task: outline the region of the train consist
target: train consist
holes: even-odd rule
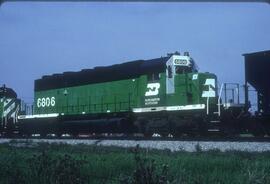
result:
[[[29,116],[22,107],[21,101],[13,90],[4,86],[0,88],[0,114],[1,134],[9,136],[16,133],[25,137],[35,133],[44,136],[51,134],[59,135],[68,134],[75,136],[82,134],[118,133],[127,134],[141,134],[148,137],[155,133],[164,136],[170,135],[177,137],[184,134],[191,135],[206,135],[212,132],[216,132],[223,135],[234,135],[242,133],[252,133],[256,136],[262,136],[269,133],[268,117],[261,111],[253,115],[249,112],[248,89],[246,83],[246,98],[245,103],[240,103],[239,96],[239,84],[223,84],[218,87],[216,74],[199,72],[194,61],[186,51],[182,56],[177,52],[160,58],[148,60],[138,60],[110,66],[82,70],[78,72],[67,72],[45,76],[35,81],[35,87],[33,113]]]

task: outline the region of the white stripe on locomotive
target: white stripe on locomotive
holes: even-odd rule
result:
[[[8,99],[6,100],[5,100],[4,105],[3,109],[4,107],[3,116],[7,116],[12,110],[16,108],[16,101],[12,102],[14,103],[9,104],[9,102],[13,99]]]
[[[133,112],[135,113],[150,112],[167,111],[177,111],[194,110],[200,110],[205,109],[205,104],[193,104],[191,105],[175,106],[166,106],[154,107],[138,108],[133,108]]]

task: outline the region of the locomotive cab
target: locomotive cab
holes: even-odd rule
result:
[[[199,104],[206,108],[206,113],[209,114],[209,111],[215,111],[217,103],[217,92],[216,83],[217,79],[215,75],[210,73],[198,73],[198,68],[193,59],[190,57],[188,52],[185,52],[183,56],[178,53],[173,54],[170,58],[166,63],[166,94],[168,97],[172,96],[176,96],[180,98],[178,102],[185,105],[191,104],[196,105],[194,104]]]
[[[174,77],[172,76],[174,75],[187,73],[198,72],[198,70],[197,66],[192,58],[190,57],[188,52],[185,52],[183,56],[176,52],[175,54],[171,55],[171,56],[170,60],[166,63],[167,69],[167,76],[170,78]]]
[[[197,72],[194,61],[193,60],[189,55],[188,53],[185,53],[182,57],[179,52],[178,54],[177,52],[173,54],[172,54],[170,58],[166,63],[166,94],[171,94],[175,93],[175,78],[180,75],[183,74],[185,74],[193,72]]]
[[[169,54],[165,62],[161,63],[164,65],[164,70],[160,71],[158,80],[146,80],[144,83],[141,79],[140,86],[145,89],[144,93],[138,95],[140,96],[144,96],[138,107],[133,109],[139,118],[139,122],[143,123],[148,122],[146,128],[150,133],[157,132],[164,134],[170,132],[175,135],[183,133],[190,133],[193,131],[200,129],[204,132],[206,131],[207,123],[211,118],[218,110],[217,79],[215,74],[204,72],[198,72],[198,69],[194,61],[187,52],[181,55],[179,53]]]

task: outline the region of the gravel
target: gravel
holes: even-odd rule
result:
[[[179,151],[193,152],[200,151],[219,150],[223,152],[226,151],[236,151],[259,152],[263,152],[270,151],[270,142],[223,142],[201,141],[157,141],[145,140],[147,141],[139,140],[85,140],[63,139],[0,139],[0,144],[7,143],[17,147],[31,147],[40,143],[55,143],[60,144],[60,143],[73,145],[80,144],[90,145],[105,146],[112,146],[129,148],[134,147],[138,145],[142,148],[150,149],[167,150],[174,151],[172,152]]]

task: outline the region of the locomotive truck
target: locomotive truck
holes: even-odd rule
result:
[[[250,131],[247,120],[250,116],[247,105],[239,102],[239,84],[233,84],[232,99],[227,100],[227,91],[229,84],[222,84],[219,89],[216,74],[205,72],[199,72],[195,62],[186,51],[182,56],[177,52],[163,57],[147,60],[137,60],[114,65],[81,70],[77,72],[67,72],[44,76],[39,79],[35,80],[33,114],[27,114],[20,109],[20,101],[13,90],[4,86],[0,89],[1,101],[0,106],[2,134],[8,135],[16,132],[22,135],[40,134],[42,137],[52,133],[60,136],[64,134],[70,134],[76,136],[82,133],[96,134],[105,133],[119,133],[130,134],[139,133],[149,137],[155,133],[165,136],[171,135],[176,137],[185,134],[193,135],[198,134],[206,135],[210,132],[216,132],[234,134]],[[221,98],[225,95],[226,100]]]

